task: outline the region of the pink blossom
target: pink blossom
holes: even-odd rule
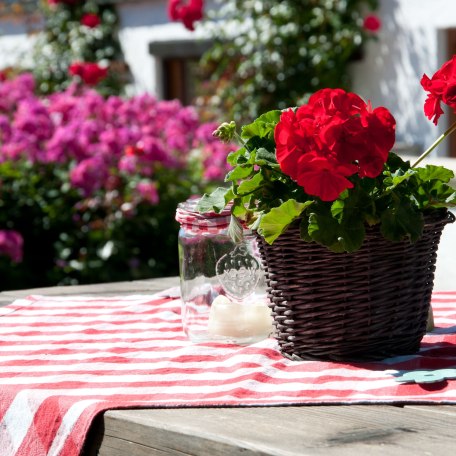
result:
[[[155,205],[159,203],[159,197],[156,184],[151,181],[141,181],[135,186],[136,190],[139,194],[143,200],[148,202],[151,204]]]
[[[22,235],[18,232],[13,230],[0,230],[0,255],[5,255],[9,257],[13,262],[18,263],[22,261],[23,255],[23,243],[24,243]]]
[[[108,176],[108,170],[103,160],[98,157],[92,157],[81,161],[70,171],[70,181],[73,186],[80,189],[86,197],[88,196],[97,190],[103,187]]]

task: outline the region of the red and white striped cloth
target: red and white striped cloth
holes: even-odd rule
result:
[[[245,406],[291,404],[414,403],[456,403],[456,380],[444,381],[430,388],[414,384],[400,384],[395,379],[394,372],[421,369],[456,368],[456,292],[434,294],[433,301],[437,330],[424,338],[421,352],[417,355],[358,365],[312,361],[296,362],[281,357],[273,338],[246,347],[210,344],[193,344],[187,341],[181,330],[179,299],[154,296],[136,296],[103,298],[31,296],[0,309],[0,456],[36,456],[49,455],[74,456],[80,454],[87,431],[96,414],[107,409],[132,407],[209,406]]]

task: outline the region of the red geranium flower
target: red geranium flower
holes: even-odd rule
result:
[[[441,102],[445,103],[456,112],[456,55],[455,55],[448,61],[430,78],[425,73],[422,77],[421,82],[422,87],[429,93],[425,102],[424,109],[425,114],[436,126],[440,117],[443,112],[441,105]]]
[[[75,62],[70,65],[69,70],[70,75],[75,76],[79,76],[83,82],[88,85],[93,86],[97,84],[107,76],[108,68],[99,66],[97,63],[89,62]]]
[[[386,108],[381,107],[374,109],[357,95],[338,89],[322,89],[310,97],[308,104],[300,107],[296,111],[291,109],[282,113],[274,133],[277,160],[282,171],[298,183],[310,195],[317,196],[324,201],[333,201],[346,189],[354,186],[347,178],[357,173],[361,177],[376,177],[382,172],[383,166],[395,141],[395,120]]]
[[[83,25],[90,28],[94,28],[100,25],[101,21],[100,17],[96,14],[92,13],[87,13],[82,16],[80,23]]]
[[[168,14],[171,20],[176,21],[181,21],[187,29],[194,31],[194,22],[202,19],[203,15],[203,11],[204,5],[203,0],[188,0],[188,2],[184,3],[183,0],[170,0],[168,6]]]

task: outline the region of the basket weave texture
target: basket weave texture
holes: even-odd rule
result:
[[[283,355],[295,360],[310,359],[349,361],[364,361],[416,353],[419,349],[421,340],[425,333],[430,304],[438,246],[443,228],[447,223],[454,222],[455,216],[443,208],[426,215],[423,236],[414,245],[407,241],[393,243],[384,239],[377,226],[368,228],[365,241],[361,249],[353,253],[334,253],[315,243],[308,243],[300,239],[298,225],[289,227],[272,245],[267,244],[261,236],[257,235],[259,247],[265,271],[277,339]]]

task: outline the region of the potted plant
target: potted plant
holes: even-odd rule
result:
[[[256,231],[268,282],[272,313],[275,320],[276,334],[282,353],[292,358],[371,359],[416,352],[425,331],[431,296],[437,247],[443,227],[455,218],[446,208],[456,204],[456,192],[449,184],[454,172],[440,166],[417,166],[456,126],[449,128],[413,165],[391,152],[395,141],[395,119],[385,107],[374,108],[357,95],[340,89],[322,89],[312,95],[307,103],[299,107],[265,113],[238,133],[234,122],[222,124],[214,134],[227,141],[237,138],[242,146],[226,158],[232,168],[226,176],[230,188],[220,188],[202,198],[199,209],[221,211],[228,202],[232,202],[233,233],[241,233],[239,226],[245,225]],[[431,78],[423,76],[422,85],[429,93],[424,113],[436,123],[441,113],[441,101],[456,109],[456,99],[452,98],[453,82],[456,78],[456,55]]]

